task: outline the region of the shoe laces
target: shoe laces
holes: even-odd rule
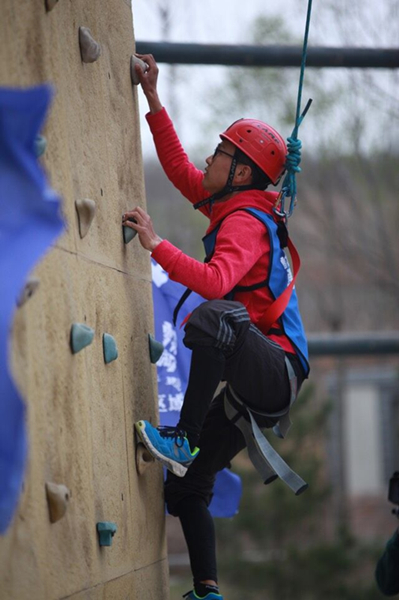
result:
[[[186,432],[176,427],[165,426],[161,426],[157,428],[161,437],[168,438],[172,438],[177,446],[178,447],[182,447],[184,444],[184,440],[186,436]]]
[[[194,590],[190,590],[181,597],[186,598],[190,596],[190,594],[194,592]]]

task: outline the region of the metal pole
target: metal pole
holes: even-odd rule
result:
[[[309,354],[315,356],[350,356],[359,355],[363,356],[368,355],[392,355],[399,354],[399,333],[389,333],[378,332],[374,333],[346,333],[314,334],[308,335]]]
[[[157,62],[173,64],[218,65],[256,67],[297,67],[301,65],[302,48],[294,46],[262,46],[203,44],[138,41],[136,45],[136,52],[143,54],[153,54]],[[399,49],[393,48],[317,47],[309,47],[307,53],[307,67],[354,68],[379,68],[394,69],[399,67]]]

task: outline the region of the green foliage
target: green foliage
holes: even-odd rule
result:
[[[374,566],[376,561],[375,554],[368,549],[363,549],[357,546],[350,547],[339,541],[331,544],[321,543],[310,548],[301,548],[288,545],[284,553],[263,563],[250,563],[237,559],[234,564],[230,563],[226,579],[229,600],[242,600],[244,588],[242,582],[245,582],[245,599],[250,600],[262,600],[266,597],[270,600],[291,600],[295,598],[300,600],[376,600],[381,597],[373,581]],[[360,564],[364,567],[364,574],[356,574]]]

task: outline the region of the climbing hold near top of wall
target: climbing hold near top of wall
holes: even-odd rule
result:
[[[100,546],[112,546],[112,538],[117,531],[117,525],[112,522],[98,522],[96,528],[97,526],[97,530],[99,537],[99,542]]]
[[[20,307],[34,294],[40,283],[39,279],[32,277],[27,280],[25,285],[17,299],[17,306]]]
[[[58,0],[45,0],[46,9],[47,11],[51,11],[58,2]]]
[[[94,218],[96,209],[96,204],[94,200],[88,199],[81,199],[75,201],[75,205],[78,216],[80,237],[84,238],[89,230],[92,222]]]
[[[66,512],[68,503],[71,495],[70,491],[65,485],[46,482],[45,486],[50,518],[51,523],[54,523],[62,518]]]
[[[159,359],[164,351],[164,347],[162,343],[158,341],[150,334],[148,334],[149,343],[149,347],[150,357],[151,363],[155,364]]]
[[[74,323],[71,328],[70,341],[71,345],[71,349],[74,354],[77,353],[84,348],[92,343],[94,336],[94,330],[86,325],[84,324]]]
[[[82,61],[86,63],[91,63],[96,61],[100,57],[101,53],[101,47],[99,43],[95,41],[91,34],[90,28],[84,27],[79,27],[79,41]]]
[[[136,56],[132,54],[131,59],[130,66],[132,83],[137,86],[140,82],[138,76],[136,72],[135,65],[139,65],[143,73],[147,71],[149,67],[148,64]]]
[[[107,333],[103,333],[103,350],[104,360],[106,364],[110,363],[118,358],[118,352],[116,342],[114,337]]]
[[[45,137],[40,135],[39,135],[35,137],[34,148],[35,154],[37,158],[41,156],[45,153],[47,146],[47,141]]]
[[[147,449],[142,443],[138,443],[136,447],[136,468],[138,475],[142,475],[149,465],[155,462],[154,458]]]
[[[137,235],[137,231],[136,231],[129,227],[123,226],[123,235],[124,243],[127,244]],[[132,217],[127,219],[130,221],[136,223],[137,221]]]

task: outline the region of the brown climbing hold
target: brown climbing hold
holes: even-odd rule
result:
[[[132,83],[137,86],[140,82],[137,73],[135,69],[135,65],[139,65],[143,73],[147,71],[149,67],[147,63],[146,63],[142,60],[134,55],[132,55],[131,58],[130,68],[131,70],[131,75]]]
[[[17,306],[20,307],[25,304],[30,297],[34,294],[40,283],[39,279],[33,277],[28,279],[26,283],[17,300]]]
[[[142,475],[149,465],[153,463],[155,460],[146,447],[142,443],[138,443],[136,447],[136,468],[139,475]]]
[[[95,215],[96,208],[96,204],[94,200],[88,199],[75,200],[75,205],[78,216],[80,237],[84,238],[88,232]]]
[[[58,0],[45,0],[46,9],[48,12],[51,11],[58,2]]]
[[[65,485],[46,482],[46,492],[49,510],[50,519],[51,523],[54,523],[61,519],[65,514],[67,507],[71,494],[69,490]]]
[[[82,61],[86,63],[91,63],[96,61],[100,57],[101,53],[101,47],[99,43],[95,41],[91,34],[90,28],[84,27],[79,27],[79,41]]]

